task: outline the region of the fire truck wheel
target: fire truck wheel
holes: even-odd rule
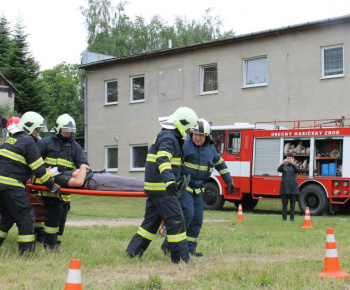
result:
[[[310,213],[312,215],[322,215],[327,213],[329,206],[329,201],[324,190],[321,186],[314,184],[310,184],[302,188],[302,189],[299,196],[299,207],[302,212],[305,213],[306,207],[309,207]]]
[[[221,195],[218,187],[215,183],[211,182],[209,182],[205,184],[205,190],[203,194],[203,198],[204,208],[206,210],[218,210],[222,209],[223,206],[225,201],[224,197]]]
[[[258,199],[253,199],[251,195],[249,194],[245,194],[242,200],[234,200],[233,202],[238,210],[239,204],[241,204],[243,209],[247,210],[251,210],[255,208],[258,203]]]

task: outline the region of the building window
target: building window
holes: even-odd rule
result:
[[[118,84],[117,80],[112,80],[114,81],[106,81],[105,84],[105,103],[108,104],[116,104],[118,101]]]
[[[145,168],[146,159],[148,151],[148,145],[144,144],[140,144],[142,145],[132,145],[131,148],[131,170],[144,170]]]
[[[338,45],[340,46],[335,46],[325,47],[321,48],[322,66],[322,78],[327,78],[340,77],[344,76],[344,52],[343,45]]]
[[[144,102],[145,98],[145,77],[143,76],[135,76],[130,78],[130,86],[131,101],[132,103],[139,102]]]
[[[245,59],[243,62],[243,87],[247,87],[266,86],[267,84],[268,77],[267,72],[267,57],[258,57],[260,58]]]
[[[118,147],[106,147],[105,150],[105,162],[107,171],[118,171]]]
[[[217,93],[218,91],[218,82],[217,71],[217,67],[216,63],[211,65],[200,66],[200,93],[202,94]]]

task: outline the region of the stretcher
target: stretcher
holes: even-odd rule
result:
[[[49,189],[42,185],[26,184],[26,191],[29,198],[35,214],[35,218],[36,222],[43,222],[45,215],[45,208],[39,191],[49,191]],[[84,189],[60,188],[61,193],[96,196],[104,196],[127,197],[149,197],[144,192],[114,191],[100,191]]]

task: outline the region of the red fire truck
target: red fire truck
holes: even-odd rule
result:
[[[221,209],[226,200],[232,202],[237,206],[241,203],[244,209],[253,209],[257,204],[259,200],[268,199],[280,199],[279,190],[282,175],[276,171],[287,153],[292,151],[301,170],[297,177],[300,191],[299,200],[300,211],[305,212],[305,208],[309,206],[311,215],[321,215],[330,211],[334,212],[339,210],[340,206],[345,206],[349,204],[350,192],[349,186],[350,182],[350,119],[341,118],[337,119],[262,122],[254,124],[240,123],[224,126],[212,126],[212,136],[215,147],[225,161],[231,173],[233,181],[236,186],[236,190],[233,195],[230,195],[220,175],[214,170],[210,180],[205,185],[206,189],[203,196],[204,202],[204,208],[213,210]]]

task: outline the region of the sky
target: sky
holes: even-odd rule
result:
[[[134,20],[135,15],[142,15],[148,23],[152,16],[159,15],[171,26],[176,16],[184,16],[189,20],[195,20],[200,21],[208,8],[212,9],[211,16],[220,16],[223,23],[223,30],[232,30],[238,35],[313,21],[342,16],[350,14],[350,0],[264,0],[186,0],[128,0],[125,13]],[[87,0],[0,0],[0,14],[5,16],[13,28],[16,20],[20,16],[25,27],[29,49],[33,56],[40,64],[41,70],[50,69],[64,61],[71,64],[80,63],[81,53],[87,48],[87,31],[85,27],[84,17],[78,7],[86,7]],[[120,0],[111,0],[113,5],[117,5]]]

